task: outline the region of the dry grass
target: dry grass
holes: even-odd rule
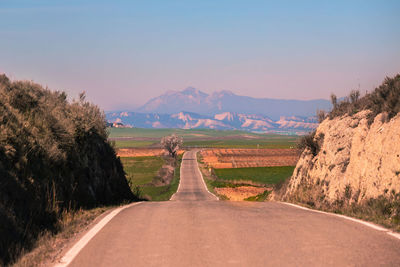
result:
[[[292,194],[288,196],[279,197],[278,193],[274,199],[278,199],[299,204],[305,205],[311,208],[341,214],[376,223],[382,225],[395,231],[400,232],[400,193],[393,192],[386,192],[376,198],[371,198],[358,202],[355,201],[360,193],[359,191],[352,192],[354,191],[348,185],[342,194],[338,194],[336,200],[332,202],[325,198],[323,182],[318,184],[306,184],[301,186]]]
[[[113,207],[102,207],[88,210],[79,210],[74,212],[64,213],[60,221],[61,230],[55,235],[48,231],[42,233],[36,243],[34,248],[30,252],[22,253],[22,255],[17,262],[12,265],[16,267],[45,266],[49,266],[53,265],[63,256],[61,254],[72,240],[73,240],[81,233],[88,229],[89,225],[98,217],[103,213]]]

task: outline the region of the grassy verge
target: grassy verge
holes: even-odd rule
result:
[[[207,171],[204,165],[201,160],[201,156],[199,152],[197,155],[198,163],[199,168],[201,173],[202,173],[203,179],[209,192],[210,192],[215,195],[221,200],[228,200],[228,198],[226,196],[216,193],[214,189],[216,187],[214,183],[215,183],[215,178],[211,173]]]
[[[182,154],[178,156],[174,173],[174,177],[169,185],[154,187],[156,186],[146,186],[142,187],[143,193],[148,195],[151,196],[151,200],[156,201],[166,201],[170,199],[173,194],[177,191],[179,185],[180,179],[180,170],[182,158]]]
[[[219,169],[214,169],[215,174],[219,181],[233,182],[237,182],[247,184],[258,185],[274,185],[279,183],[285,180],[292,175],[295,166],[280,166],[278,167],[261,167],[241,168]]]
[[[179,185],[180,173],[180,166],[182,158],[180,154],[174,163],[175,168],[172,179],[168,185],[158,185],[154,184],[154,181],[164,177],[159,177],[159,172],[163,165],[166,164],[166,160],[162,157],[158,156],[138,157],[129,157],[121,158],[127,177],[128,182],[133,192],[138,193],[140,196],[153,201],[162,201],[169,200],[171,196],[175,193]]]
[[[92,222],[96,218],[109,209],[116,207],[114,206],[108,206],[106,207],[100,207],[92,209],[69,212],[64,213],[59,222],[60,230],[55,234],[48,231],[41,234],[36,243],[34,248],[30,252],[22,253],[22,255],[12,266],[18,267],[27,266],[49,266],[54,265],[55,261],[62,256],[60,253],[70,240],[80,232],[84,231]]]

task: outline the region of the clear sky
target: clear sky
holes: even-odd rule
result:
[[[343,1],[286,1],[184,0],[102,1],[52,0],[42,1],[0,0],[0,72],[5,73],[13,79],[27,79],[46,85],[51,89],[64,90],[72,97],[85,89],[88,98],[107,110],[134,107],[168,90],[180,90],[192,86],[209,93],[218,90],[230,90],[237,94],[256,97],[302,99],[329,98],[331,91],[342,97],[352,89],[371,90],[382,82],[383,78],[400,72],[400,1],[375,0]]]

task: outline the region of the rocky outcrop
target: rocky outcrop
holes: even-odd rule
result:
[[[322,203],[332,203],[336,201],[345,199],[349,203],[359,203],[369,199],[384,196],[394,195],[400,191],[400,113],[386,123],[386,117],[384,113],[376,116],[372,124],[368,125],[368,117],[370,111],[364,110],[352,116],[347,115],[331,119],[325,119],[316,130],[315,141],[319,138],[320,147],[315,156],[310,149],[305,149],[298,162],[284,194],[283,199],[297,199],[301,201],[308,199],[311,205],[322,205]]]

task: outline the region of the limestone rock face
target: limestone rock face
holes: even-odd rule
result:
[[[332,119],[325,119],[317,129],[315,137],[323,136],[323,142],[317,155],[313,156],[310,150],[304,150],[297,164],[283,198],[296,194],[302,186],[320,186],[320,192],[323,196],[325,201],[332,202],[345,194],[354,202],[359,202],[364,199],[375,198],[393,190],[396,192],[400,192],[400,114],[385,123],[386,114],[376,116],[373,123],[368,126],[367,117],[370,111],[364,110],[352,116],[345,116]]]

